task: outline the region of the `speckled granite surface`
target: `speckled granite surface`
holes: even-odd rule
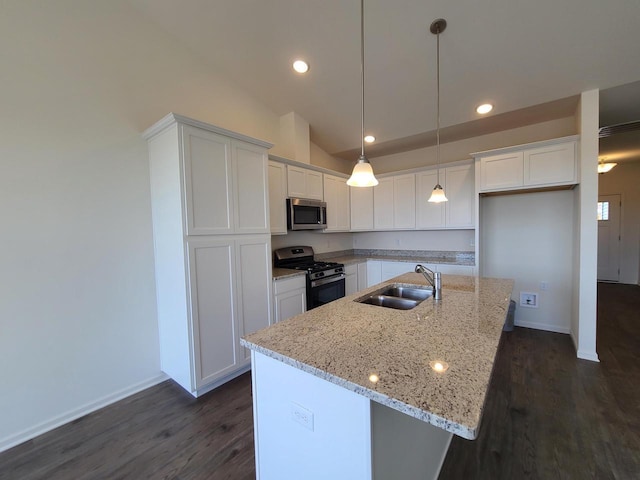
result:
[[[436,303],[431,297],[411,310],[403,311],[354,302],[366,293],[376,290],[382,285],[375,286],[279,323],[243,338],[240,344],[276,359],[467,439],[475,439],[478,433],[485,398],[513,286],[513,280],[443,275],[443,299]],[[407,273],[382,284],[397,282],[425,285],[425,279],[421,274]],[[446,361],[449,367],[445,373],[435,373],[428,364],[433,361]],[[380,379],[376,384],[368,380],[373,373]]]
[[[292,277],[299,276],[304,276],[307,272],[303,270],[298,270],[282,268],[278,268],[274,267],[272,273],[273,279],[276,280]]]

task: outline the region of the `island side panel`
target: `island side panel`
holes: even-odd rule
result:
[[[381,404],[371,401],[372,415],[373,465],[374,479],[379,480],[391,479],[396,480],[437,480],[453,434],[426,422],[421,421]]]
[[[259,353],[252,350],[253,399],[256,455],[256,474],[258,480],[298,480],[303,478],[310,480],[371,479],[371,403],[369,399]]]

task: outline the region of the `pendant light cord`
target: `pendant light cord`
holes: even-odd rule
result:
[[[364,144],[364,108],[365,86],[364,58],[364,0],[361,0],[361,91],[361,157],[365,157]]]
[[[439,176],[440,150],[440,66],[439,41],[440,29],[438,25],[437,30],[437,94],[437,134],[436,132],[437,140],[437,184],[440,185]]]

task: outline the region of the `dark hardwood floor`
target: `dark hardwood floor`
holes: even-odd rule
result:
[[[569,336],[519,328],[503,336],[500,354],[495,368],[479,438],[472,442],[454,436],[439,479],[640,479],[640,289],[638,285],[598,284],[598,315],[597,348],[600,364],[577,359]]]
[[[640,479],[640,306],[640,286],[598,284],[598,351],[601,363],[577,360],[569,336],[519,328],[504,334],[491,385],[479,438],[473,442],[454,436],[439,479]],[[68,424],[0,454],[0,479],[236,479],[255,478],[250,375],[246,374],[198,399],[194,399],[172,382],[168,381]]]

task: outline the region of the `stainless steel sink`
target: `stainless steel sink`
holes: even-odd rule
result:
[[[426,299],[433,295],[432,289],[421,285],[403,284],[391,284],[383,287],[377,290],[355,300],[356,302],[385,307],[402,310],[408,310],[413,308]]]

